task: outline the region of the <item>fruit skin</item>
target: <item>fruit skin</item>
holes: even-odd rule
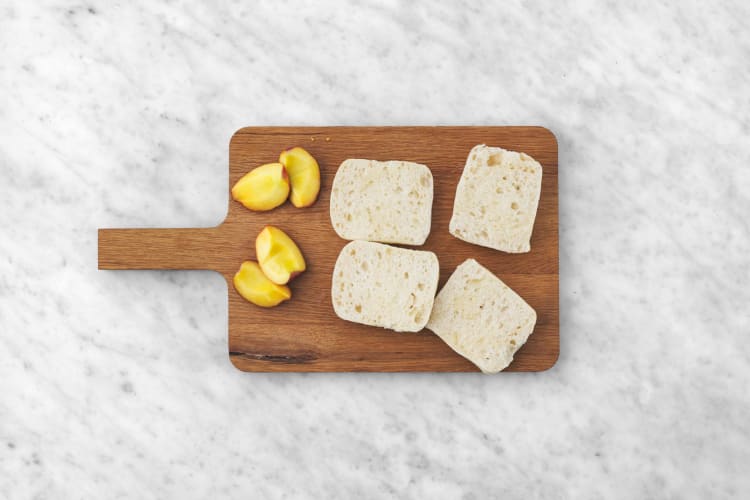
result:
[[[241,296],[250,302],[261,307],[273,307],[286,300],[291,299],[291,290],[286,286],[275,284],[266,277],[257,262],[251,261],[245,261],[234,276],[233,283],[235,288]]]
[[[270,210],[284,203],[289,194],[290,188],[289,176],[284,166],[280,163],[269,163],[253,169],[238,180],[231,190],[232,198],[241,203],[248,209],[258,211],[265,211]]]
[[[279,162],[285,166],[289,175],[291,183],[291,191],[290,200],[294,206],[300,208],[312,205],[317,199],[320,189],[320,171],[318,163],[312,155],[304,149],[300,147],[294,147],[283,151],[280,155]]]
[[[280,285],[285,284],[307,269],[304,258],[296,243],[285,233],[280,229],[274,226],[265,226],[256,239],[256,254],[260,267],[266,276],[273,282]]]

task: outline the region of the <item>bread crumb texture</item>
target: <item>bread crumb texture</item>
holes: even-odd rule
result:
[[[452,217],[449,226],[450,233],[460,239],[475,244],[511,253],[530,252],[530,242],[541,190],[542,166],[528,154],[482,145],[474,146],[468,157],[457,187]]]
[[[421,164],[402,161],[380,161],[361,159],[347,159],[339,166],[331,188],[330,211],[331,221],[334,229],[341,238],[349,240],[363,240],[414,245],[422,245],[430,234],[433,194],[433,177],[428,167]]]
[[[510,365],[516,352],[527,340],[536,325],[537,313],[523,299],[496,276],[473,259],[468,259],[457,267],[435,299],[430,319],[427,328],[434,332],[455,351],[469,360],[485,373],[496,373]]]
[[[335,313],[342,319],[362,324],[409,332],[419,331],[426,325],[432,309],[439,276],[439,266],[437,256],[431,252],[399,248],[379,243],[363,241],[351,241],[341,250],[334,267],[332,282],[332,299]]]

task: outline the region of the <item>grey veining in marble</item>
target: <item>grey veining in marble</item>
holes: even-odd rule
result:
[[[50,498],[748,498],[750,494],[750,222],[750,42],[748,2],[499,2],[478,7],[476,2],[263,2],[85,2],[8,0],[0,8],[0,498]],[[241,374],[226,359],[226,285],[217,274],[197,272],[97,272],[97,227],[211,226],[226,213],[227,140],[238,127],[259,124],[539,124],[557,133],[560,155],[561,357],[553,370],[536,374],[465,375],[355,374]]]

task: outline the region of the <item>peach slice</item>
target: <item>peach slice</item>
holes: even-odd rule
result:
[[[288,175],[284,166],[280,163],[270,163],[255,168],[240,178],[232,188],[231,192],[233,199],[240,202],[248,209],[258,211],[265,211],[270,210],[282,204],[288,197],[290,188]]]
[[[287,286],[279,285],[268,279],[261,269],[257,262],[251,261],[244,261],[235,275],[233,281],[235,288],[242,297],[252,303],[262,307],[272,307],[277,305],[282,302],[291,298],[291,291]]]
[[[287,169],[291,182],[291,193],[290,200],[294,206],[300,208],[312,205],[317,199],[320,189],[320,173],[319,166],[314,157],[304,149],[300,147],[294,147],[283,151],[280,155],[279,161]]]
[[[298,247],[288,235],[275,226],[266,226],[259,234],[256,239],[256,254],[260,267],[265,275],[273,282],[279,285],[284,285],[307,268],[301,252]]]

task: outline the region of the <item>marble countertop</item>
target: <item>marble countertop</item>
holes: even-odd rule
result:
[[[7,2],[0,10],[0,498],[49,498],[748,498],[750,494],[750,249],[750,93],[750,7],[747,2],[687,3],[508,2],[479,9],[474,2],[363,2],[251,3],[219,2],[217,7],[179,2]],[[227,141],[243,125],[307,125],[529,124],[550,127],[559,140],[561,356],[553,370],[535,374],[247,374],[236,371],[227,359],[225,282],[211,272],[106,272],[97,270],[97,227],[183,227],[217,225],[226,213]]]

